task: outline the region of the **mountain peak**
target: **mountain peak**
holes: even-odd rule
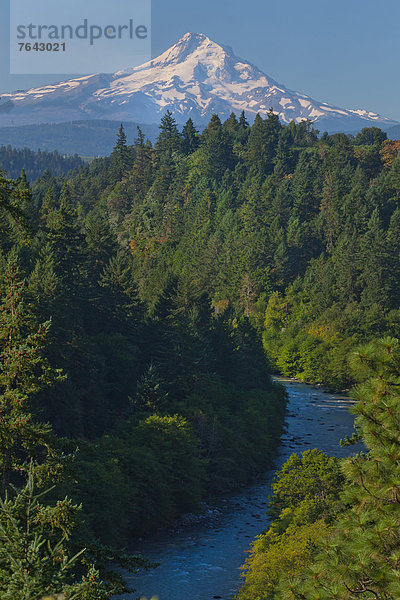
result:
[[[204,42],[211,42],[210,38],[208,38],[205,34],[192,32],[189,32],[185,34],[178,40],[177,44],[184,43],[191,43],[199,45],[203,43]]]
[[[144,123],[157,123],[165,110],[170,110],[179,123],[184,123],[190,116],[197,125],[206,125],[212,114],[216,113],[222,118],[227,118],[233,112],[239,115],[243,110],[251,121],[258,113],[264,118],[272,107],[283,123],[298,122],[309,119],[320,129],[334,131],[352,131],[370,125],[389,127],[397,123],[377,114],[365,111],[343,109],[319,102],[306,95],[290,90],[275,81],[251,63],[236,56],[230,47],[216,43],[204,34],[190,32],[185,34],[172,46],[158,57],[140,66],[108,75],[93,75],[16,93],[2,94],[3,110],[0,103],[0,125],[91,119],[106,119]]]
[[[149,62],[154,66],[158,66],[160,65],[167,66],[173,64],[177,64],[185,61],[190,57],[195,54],[199,57],[201,55],[206,56],[212,54],[221,58],[225,55],[225,51],[222,46],[214,42],[204,34],[198,33],[186,33],[171,47],[155,59]]]

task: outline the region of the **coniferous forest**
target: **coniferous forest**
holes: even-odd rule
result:
[[[60,176],[65,175],[72,170],[83,166],[83,162],[81,158],[75,154],[74,156],[62,156],[56,151],[51,152],[41,151],[34,152],[28,148],[18,149],[13,148],[9,145],[5,146],[0,146],[0,169],[5,172],[6,176],[14,179],[20,177],[23,170],[28,180],[32,182],[41,176],[46,169],[50,171],[55,176]]]
[[[0,505],[0,599],[23,599],[63,593],[65,598],[102,599],[126,589],[118,568],[148,568],[144,558],[131,556],[120,549],[143,533],[172,522],[178,515],[195,509],[200,501],[244,485],[271,467],[283,428],[286,400],[284,389],[269,376],[273,372],[338,389],[355,388],[358,435],[369,450],[342,463],[316,450],[292,457],[277,476],[269,509],[273,525],[255,542],[245,567],[246,577],[240,600],[350,598],[393,600],[399,597],[398,473],[399,421],[400,209],[400,144],[375,127],[365,129],[355,136],[318,134],[308,122],[283,126],[272,110],[266,120],[258,116],[251,127],[243,114],[223,122],[215,114],[201,135],[190,119],[181,132],[169,111],[162,119],[154,147],[138,128],[137,139],[127,141],[122,124],[112,154],[68,171],[0,179],[0,459],[2,491]]]

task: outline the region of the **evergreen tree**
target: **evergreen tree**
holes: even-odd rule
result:
[[[132,148],[127,145],[127,138],[122,123],[121,123],[115,146],[110,158],[110,176],[114,182],[118,182],[127,174],[133,163],[133,155]]]
[[[138,296],[137,289],[133,275],[132,260],[130,255],[126,251],[120,250],[115,256],[111,258],[101,274],[99,283],[105,292],[105,297],[102,298],[102,310],[106,315],[106,321],[111,328],[117,322],[123,330],[127,327],[132,331],[136,328],[141,319],[143,312]]]
[[[135,398],[132,399],[132,403],[137,411],[152,414],[165,411],[168,395],[163,389],[162,383],[158,374],[157,369],[153,363],[151,363],[137,383],[137,386]]]
[[[239,126],[244,129],[248,129],[249,128],[249,124],[248,122],[244,111],[242,111],[240,117],[239,122]]]
[[[26,202],[30,195],[29,189],[22,190],[20,185],[16,182],[6,179],[0,174],[0,249],[6,251],[10,250],[14,242],[24,243],[28,235],[28,231],[29,221],[27,215],[23,212],[26,207]]]
[[[198,133],[191,118],[189,118],[186,123],[182,131],[182,150],[186,155],[191,154],[196,151],[199,145],[199,140]]]
[[[171,111],[167,110],[164,116],[162,117],[160,127],[159,126],[160,131],[155,148],[160,155],[177,152],[181,151],[182,141],[181,136],[177,127],[176,121],[172,115]]]
[[[81,224],[78,215],[78,211],[74,203],[68,186],[64,185],[61,191],[59,208],[54,211],[48,224],[48,240],[51,245],[54,258],[54,267],[56,274],[63,289],[63,297],[59,299],[58,314],[64,318],[70,317],[76,325],[80,320],[79,307],[84,306],[83,298],[86,296],[83,287],[83,280],[86,267],[86,246]],[[66,305],[61,306],[62,302]]]
[[[83,166],[83,161],[78,155],[70,156],[62,156],[56,151],[52,152],[42,151],[40,149],[36,152],[26,147],[21,149],[13,148],[9,145],[0,147],[0,161],[1,169],[5,171],[8,177],[21,180],[21,173],[24,184],[28,181],[33,182],[41,178],[47,172],[51,172],[55,177],[59,176],[66,175],[73,170]]]
[[[390,256],[387,246],[387,242],[385,234],[378,211],[374,210],[368,224],[368,229],[363,239],[361,276],[364,282],[362,297],[363,302],[367,307],[375,303],[382,305],[380,306],[388,305],[389,283],[388,271]]]
[[[397,207],[392,215],[387,232],[388,265],[387,273],[388,279],[386,283],[389,287],[388,291],[392,308],[396,307],[400,292],[399,285],[400,287],[400,211]]]
[[[367,599],[394,600],[399,597],[400,589],[398,570],[400,539],[398,523],[398,492],[400,447],[398,433],[400,425],[399,414],[399,388],[400,382],[398,365],[400,357],[399,340],[387,338],[359,350],[353,357],[353,365],[358,375],[364,382],[357,387],[355,394],[358,402],[355,407],[357,432],[369,450],[367,454],[362,453],[347,460],[344,469],[348,483],[343,494],[343,503],[349,507],[334,523],[334,531],[325,544],[325,549],[316,559],[309,572],[305,571],[302,575],[303,582],[293,587],[293,591],[284,597],[292,598],[353,600],[357,598]]]
[[[137,201],[143,201],[147,192],[151,185],[153,177],[153,162],[152,158],[153,152],[150,142],[146,143],[145,138],[139,126],[138,129],[138,135],[134,142],[135,160],[132,171],[132,181],[134,196],[131,203],[133,204]]]
[[[242,111],[240,116],[239,119],[239,127],[236,136],[236,140],[243,146],[245,146],[247,142],[250,131],[250,126],[247,119],[244,111]]]
[[[309,220],[318,213],[319,205],[319,198],[314,194],[313,184],[315,179],[312,166],[311,166],[309,158],[305,152],[302,152],[299,158],[296,169],[293,175],[292,182],[293,204],[293,213],[303,221]]]
[[[99,273],[105,266],[117,250],[117,241],[113,231],[112,231],[108,222],[103,214],[99,211],[92,211],[87,215],[85,223],[85,235],[91,262],[95,265],[96,269],[94,275],[99,276]]]
[[[235,140],[237,132],[238,132],[239,128],[239,123],[237,118],[236,115],[232,112],[228,119],[223,123],[223,127],[226,132],[231,136],[232,140]]]
[[[201,171],[206,177],[218,180],[222,178],[227,169],[233,168],[235,161],[233,153],[233,145],[229,135],[223,128],[221,121],[218,115],[213,115],[207,128],[203,133],[201,145]]]
[[[26,486],[20,490],[14,489],[14,495],[0,500],[0,600],[26,600],[45,596],[62,594],[63,598],[81,600],[105,600],[110,597],[110,589],[103,585],[95,568],[91,567],[80,579],[76,573],[84,549],[74,555],[71,550],[69,540],[74,524],[74,519],[79,508],[67,498],[57,502],[55,506],[45,505],[41,502],[45,492],[35,490],[35,477],[31,469]]]
[[[268,119],[264,121],[258,113],[256,116],[255,121],[251,129],[247,145],[246,162],[253,175],[266,175],[271,173],[273,169],[273,164],[275,157],[280,127],[279,122],[279,118],[271,112],[268,116]]]
[[[51,322],[46,322],[37,328],[30,311],[24,301],[24,283],[21,279],[15,257],[12,253],[3,266],[1,279],[0,344],[0,413],[0,466],[2,474],[2,485],[3,493],[8,489],[12,474],[22,474],[27,471],[27,466],[32,460],[38,474],[43,478],[56,477],[62,465],[56,442],[49,424],[40,423],[32,413],[32,397],[43,389],[52,385],[63,378],[60,370],[55,370],[50,367],[44,354],[44,349]]]
[[[35,307],[40,319],[47,320],[52,315],[54,303],[56,302],[59,292],[59,280],[55,272],[54,263],[54,255],[52,247],[50,243],[46,243],[41,247],[39,255],[27,281],[27,295]]]
[[[282,129],[279,135],[279,139],[277,147],[276,154],[274,161],[275,163],[274,172],[277,177],[281,178],[293,172],[295,162],[293,157],[293,153],[291,149],[293,142],[293,137],[289,128],[282,128]]]

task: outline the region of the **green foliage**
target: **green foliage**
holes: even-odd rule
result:
[[[107,435],[97,440],[95,444],[82,448],[75,470],[76,483],[72,493],[83,500],[87,514],[97,516],[90,524],[94,534],[104,540],[121,543],[124,539],[128,541],[133,532],[137,535],[153,527],[164,525],[180,513],[194,509],[201,497],[205,475],[204,462],[200,455],[197,440],[189,423],[181,417],[151,415],[138,423],[131,417],[111,435]]]
[[[276,589],[280,579],[292,577],[312,561],[315,546],[327,533],[329,529],[323,519],[305,524],[289,524],[282,533],[272,527],[264,534],[258,538],[253,544],[250,557],[244,567],[246,574],[246,581],[237,596],[238,600],[269,600],[282,597],[276,594]]]
[[[110,158],[110,167],[109,174],[111,179],[116,182],[120,181],[128,172],[133,162],[133,155],[132,148],[127,146],[127,140],[123,125],[122,123],[121,123],[116,143]]]
[[[318,543],[328,535],[330,530],[330,523],[340,508],[339,495],[344,483],[338,460],[327,456],[318,450],[304,451],[302,456],[292,455],[277,474],[273,486],[269,506],[269,513],[274,520],[268,530],[263,534],[257,537],[252,546],[250,555],[243,568],[245,575],[245,582],[238,595],[238,600],[268,600],[281,597],[277,589],[281,587],[283,582],[289,582],[308,565],[312,563]]]
[[[309,598],[339,598],[344,600],[358,598],[374,598],[393,600],[398,598],[400,591],[398,573],[398,550],[400,541],[398,527],[398,485],[399,469],[398,465],[399,445],[398,435],[399,427],[399,340],[390,338],[385,338],[376,343],[359,349],[351,360],[358,376],[364,381],[356,387],[354,394],[358,401],[355,407],[357,429],[369,452],[355,456],[345,461],[343,469],[348,482],[341,499],[348,508],[342,516],[335,520],[331,534],[327,539],[325,552],[318,555],[310,570],[303,573],[293,596],[297,598],[299,592]]]
[[[156,148],[160,156],[180,151],[182,142],[180,134],[178,130],[176,122],[169,110],[167,111],[161,120],[160,128],[160,133],[157,140]],[[193,137],[193,132],[192,130],[188,136]],[[187,138],[184,139],[187,143]],[[187,126],[189,129],[190,125]]]
[[[387,138],[387,134],[378,128],[376,127],[371,127],[367,128],[364,128],[356,135],[355,140],[356,145],[369,145],[380,144],[384,142]]]
[[[15,252],[25,284],[28,303],[36,305],[35,323],[28,333],[52,319],[43,358],[63,369],[68,378],[36,393],[32,407],[32,423],[50,422],[57,434],[69,436],[80,451],[66,488],[70,497],[85,500],[85,535],[109,540],[128,539],[146,529],[158,509],[160,523],[191,507],[210,490],[223,491],[248,481],[271,463],[283,423],[285,400],[282,389],[271,384],[265,359],[284,374],[337,387],[348,386],[353,378],[346,355],[361,342],[389,333],[399,335],[398,273],[400,269],[398,241],[399,158],[383,161],[381,133],[367,130],[357,139],[341,134],[319,138],[309,123],[282,125],[272,111],[264,121],[259,115],[251,127],[243,116],[231,115],[223,124],[216,114],[200,135],[189,120],[182,133],[169,112],[163,118],[154,149],[140,129],[131,147],[121,126],[111,157],[96,160],[60,180],[46,173],[29,188],[23,175],[16,182],[0,179],[1,249],[5,257]],[[177,456],[173,444],[188,450]],[[196,477],[184,475],[190,468]],[[263,335],[264,353],[258,340]]]
[[[82,167],[84,163],[80,157],[76,154],[73,156],[61,156],[57,150],[50,152],[39,150],[35,152],[26,147],[21,149],[16,149],[9,146],[0,146],[0,169],[5,172],[11,179],[17,179],[20,175],[22,171],[30,182],[37,180],[46,170],[50,171],[55,177],[59,176],[66,175],[73,170]]]
[[[191,118],[189,118],[184,127],[182,131],[182,151],[186,154],[191,154],[198,148],[199,142],[199,138],[198,133]]]
[[[26,486],[19,491],[15,489],[11,497],[0,498],[0,598],[6,600],[26,600],[52,594],[63,594],[66,599],[87,600],[104,600],[109,597],[109,589],[103,585],[96,570],[92,566],[79,582],[76,575],[76,569],[84,549],[74,555],[71,551],[69,540],[74,524],[75,515],[79,508],[67,499],[57,502],[55,506],[42,504],[42,499],[46,492],[35,490],[34,476],[31,470]]]
[[[0,461],[3,494],[8,488],[12,474],[25,472],[32,461],[43,478],[56,477],[62,467],[62,462],[50,424],[44,424],[37,421],[32,414],[32,397],[44,389],[63,379],[62,371],[52,369],[44,354],[50,326],[50,321],[37,327],[31,314],[24,301],[24,282],[21,280],[15,255],[11,254],[7,261],[3,259],[0,292],[1,301],[0,308]]]
[[[314,503],[316,514],[323,516],[332,511],[332,503],[337,495],[343,483],[343,477],[338,466],[337,459],[327,456],[318,449],[305,451],[300,458],[296,453],[288,459],[279,472],[272,487],[273,493],[269,507],[269,514],[273,517],[278,517],[284,509],[296,510],[302,501],[308,501]]]
[[[357,434],[354,438],[363,440],[368,452],[362,452],[341,462],[342,475],[338,468],[338,463],[315,450],[303,454],[302,460],[294,454],[283,467],[274,485],[270,511],[275,518],[269,530],[255,541],[250,557],[245,565],[246,582],[238,597],[244,600],[268,599],[301,600],[348,600],[363,599],[396,600],[400,592],[398,570],[400,536],[398,527],[399,443],[399,428],[400,376],[399,372],[400,344],[398,339],[385,338],[358,349],[350,359],[357,380],[362,382],[354,389]]]
[[[159,412],[166,408],[166,404],[168,399],[168,393],[162,391],[162,383],[158,375],[155,365],[151,363],[147,370],[139,380],[137,384],[137,388],[135,397],[132,402],[136,410],[146,412],[154,413]]]

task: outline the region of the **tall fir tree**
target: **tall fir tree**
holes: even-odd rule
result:
[[[191,118],[189,118],[183,128],[182,133],[182,150],[186,155],[191,154],[196,151],[199,146],[199,138],[198,133]]]
[[[164,154],[169,154],[180,151],[182,142],[181,136],[178,130],[177,124],[170,110],[167,110],[161,121],[159,128],[160,131],[155,148],[158,153],[162,156]]]
[[[121,122],[116,142],[110,158],[110,175],[114,183],[119,181],[127,174],[133,163],[133,149],[127,145],[127,140],[123,125]]]

